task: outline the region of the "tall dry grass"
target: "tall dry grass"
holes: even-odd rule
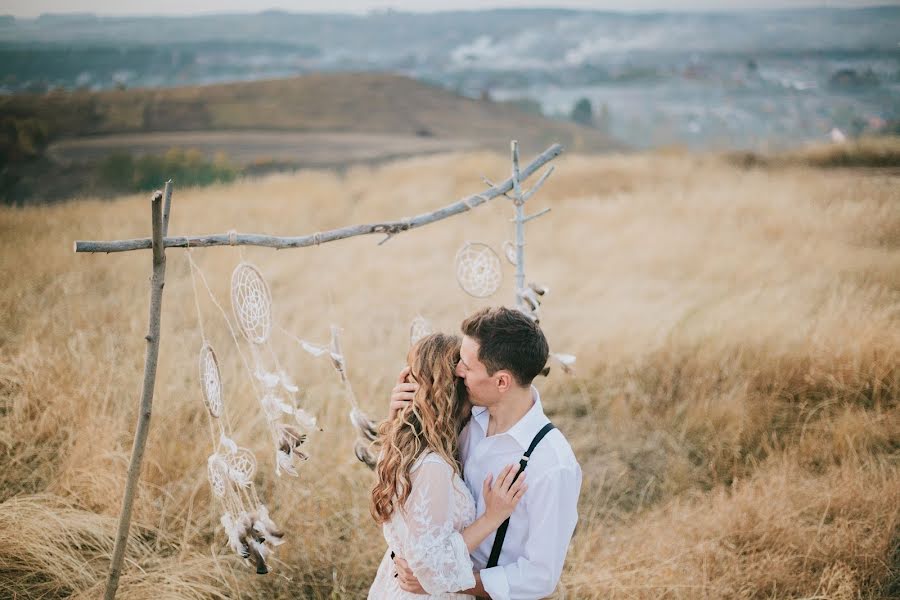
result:
[[[713,158],[651,154],[635,156],[566,156],[536,201],[554,211],[529,226],[529,277],[550,287],[543,324],[554,349],[579,355],[577,378],[555,372],[540,384],[548,412],[570,439],[585,472],[580,518],[558,594],[576,598],[888,598],[900,594],[900,187],[897,175],[798,168],[742,170]],[[149,199],[131,196],[111,203],[87,199],[59,206],[0,211],[0,315],[0,596],[20,598],[97,597],[104,585],[136,416],[146,330],[150,254],[72,255],[72,240],[147,236]],[[220,313],[207,296],[199,297],[204,329],[222,359],[226,396],[236,437],[259,456],[258,488],[288,535],[269,577],[258,577],[227,552],[204,476],[210,446],[195,372],[200,333],[184,251],[171,250],[163,306],[162,344],[151,431],[120,594],[124,598],[347,598],[363,596],[384,547],[366,506],[372,474],[353,459],[347,408],[328,365],[307,355],[278,330],[273,345],[305,389],[304,404],[319,416],[325,430],[309,442],[313,456],[298,479],[277,479],[246,373]],[[455,331],[463,315],[486,303],[463,296],[453,280],[452,258],[465,239],[500,244],[510,236],[510,206],[498,200],[467,215],[398,236],[380,248],[370,237],[300,251],[242,250],[270,280],[279,325],[305,340],[326,341],[330,322],[343,325],[351,378],[367,410],[379,415],[405,355],[409,320],[420,312],[441,329]],[[312,171],[202,189],[176,190],[170,231],[174,234],[237,230],[293,234],[426,211],[479,189],[480,175],[502,179],[508,162],[496,154],[466,154],[407,160],[375,169],[355,168],[343,175]],[[242,254],[235,248],[213,248],[193,254],[226,310],[230,271]],[[513,297],[510,271],[495,302]]]

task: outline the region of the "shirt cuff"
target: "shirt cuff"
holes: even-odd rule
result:
[[[482,569],[480,572],[482,584],[485,590],[489,595],[492,600],[510,600],[510,592],[509,583],[504,568],[499,566],[490,568]]]

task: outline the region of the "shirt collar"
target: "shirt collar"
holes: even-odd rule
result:
[[[549,421],[544,413],[539,393],[536,387],[531,386],[531,391],[534,404],[521,419],[502,435],[508,435],[515,439],[524,450],[528,448],[536,434]],[[486,435],[490,416],[487,407],[472,407],[473,419],[479,424]]]

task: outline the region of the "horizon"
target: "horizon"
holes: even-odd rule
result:
[[[656,0],[639,0],[624,7],[618,2],[607,0],[574,0],[558,3],[523,0],[496,1],[486,4],[477,0],[460,0],[450,3],[445,0],[416,1],[412,0],[396,0],[390,3],[381,3],[364,0],[338,0],[327,4],[327,9],[321,8],[321,3],[304,0],[295,0],[260,9],[245,0],[229,0],[213,3],[203,0],[184,2],[169,0],[155,3],[152,7],[129,7],[124,9],[121,2],[111,3],[105,0],[90,0],[69,8],[70,1],[40,0],[36,2],[13,2],[2,14],[20,20],[35,20],[48,17],[71,17],[122,18],[157,17],[168,18],[222,15],[256,15],[270,13],[365,16],[385,13],[430,14],[508,10],[566,10],[630,14],[653,13],[754,13],[803,10],[842,10],[900,7],[900,2],[847,0],[827,2],[803,0],[767,0],[752,2],[741,0],[718,1],[694,0],[674,5]]]

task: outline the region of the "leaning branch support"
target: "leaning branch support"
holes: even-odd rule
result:
[[[145,366],[139,413],[120,516],[113,554],[104,599],[111,600],[115,597],[121,572],[129,530],[133,503],[149,429],[160,342],[161,305],[166,269],[165,250],[162,243],[165,226],[163,219],[163,192],[156,192],[152,199],[152,237],[153,259],[149,316],[149,328],[146,340]],[[171,199],[171,181],[166,184],[166,197]]]
[[[503,196],[513,189],[514,182],[512,177],[501,183],[492,186],[480,194],[472,195],[435,211],[396,221],[350,226],[303,236],[282,237],[260,234],[240,234],[229,233],[195,236],[164,237],[163,243],[166,248],[178,248],[240,245],[268,247],[278,249],[306,247],[360,235],[381,234],[388,236],[385,240],[401,232],[420,227],[465,212],[499,196]],[[75,241],[74,252],[107,253],[147,249],[152,248],[152,240],[148,238],[108,241]],[[563,152],[563,146],[554,144],[537,157],[519,173],[519,184]]]

